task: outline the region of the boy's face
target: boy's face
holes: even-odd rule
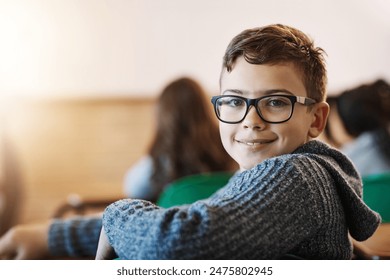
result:
[[[241,123],[235,124],[229,124],[220,122],[220,132],[222,141],[225,148],[230,155],[240,166],[240,170],[247,170],[257,165],[266,159],[276,156],[293,152],[295,149],[308,141],[311,135],[310,128],[315,118],[312,110],[308,110],[307,106],[296,103],[292,117],[287,122],[276,124],[267,123],[262,120],[257,113],[255,108],[251,106],[247,115]],[[232,71],[229,73],[224,69],[221,78],[221,95],[236,95],[248,98],[258,98],[267,95],[272,90],[274,94],[279,94],[274,90],[281,90],[280,94],[290,94],[300,96],[307,97],[307,93],[300,74],[292,64],[276,65],[255,65],[247,63],[242,57],[237,59]]]

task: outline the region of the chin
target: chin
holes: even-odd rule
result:
[[[242,171],[249,170],[253,168],[262,162],[263,161],[260,161],[256,163],[251,163],[241,164],[240,166],[240,170]]]

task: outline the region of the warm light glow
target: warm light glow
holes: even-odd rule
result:
[[[17,93],[32,93],[38,90],[42,86],[40,77],[44,76],[47,72],[48,53],[41,52],[51,44],[48,42],[51,38],[50,30],[51,26],[46,15],[42,14],[40,10],[34,9],[34,6],[30,5],[26,1],[22,4],[18,1],[3,1],[0,11],[0,31],[2,42],[0,46],[0,67],[1,83],[0,87],[3,94],[9,95]]]
[[[334,92],[381,77],[390,81],[389,59],[390,39],[390,2],[385,0],[360,0],[352,5],[349,1],[327,1],[276,0],[271,1],[245,0],[245,5],[236,0],[211,1],[207,0],[166,0],[162,1],[146,0],[0,0],[0,95],[53,96],[74,96],[86,95],[96,97],[118,95],[156,95],[169,81],[182,75],[189,75],[199,80],[212,95],[218,92],[218,81],[222,55],[230,39],[245,28],[279,22],[297,27],[312,36],[316,43],[326,50],[329,79],[329,91]]]
[[[83,1],[69,0],[64,1],[30,0],[21,1],[17,0],[0,1],[0,32],[1,36],[0,53],[0,92],[4,95],[25,95],[29,96],[44,95],[62,95],[108,93],[123,90],[122,83],[117,79],[131,81],[132,73],[132,50],[128,39],[121,40],[124,34],[119,33],[121,25],[121,18],[108,7],[105,1],[87,0]],[[128,30],[132,29],[131,24]]]

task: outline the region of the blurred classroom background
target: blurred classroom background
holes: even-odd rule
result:
[[[289,24],[306,32],[326,51],[329,81],[329,94],[333,95],[345,89],[380,78],[390,81],[390,2],[386,0],[339,1],[333,0],[276,0],[272,1],[258,0],[187,0],[111,0],[0,0],[0,130],[1,134],[0,165],[0,184],[7,179],[8,184],[18,191],[18,195],[11,194],[12,208],[19,213],[13,222],[33,222],[48,218],[72,194],[93,198],[118,197],[122,195],[122,181],[126,170],[145,153],[153,128],[153,103],[156,96],[165,84],[177,77],[185,75],[197,79],[211,95],[218,94],[218,82],[223,52],[231,38],[244,29],[274,23]],[[12,156],[14,175],[6,177],[6,167]]]

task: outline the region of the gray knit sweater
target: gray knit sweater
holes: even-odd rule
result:
[[[371,236],[380,222],[380,216],[368,208],[361,199],[362,187],[360,178],[350,161],[341,153],[318,141],[310,141],[291,154],[283,155],[266,160],[252,169],[239,173],[232,177],[228,184],[210,198],[188,205],[163,209],[147,201],[127,199],[116,202],[106,209],[103,218],[103,224],[110,242],[119,257],[123,259],[279,259],[291,254],[307,259],[350,259],[352,250],[348,235],[348,231],[355,240],[364,240]]]
[[[106,209],[103,220],[106,232],[111,243],[119,257],[125,259],[279,259],[291,254],[307,259],[351,259],[351,245],[348,239],[348,231],[356,240],[363,240],[372,235],[380,221],[379,215],[367,208],[361,199],[362,189],[361,180],[350,162],[343,154],[318,141],[311,141],[290,154],[268,159],[250,170],[234,175],[226,186],[209,199],[196,202],[191,205],[162,209],[149,202],[141,200],[122,200],[111,205]],[[101,219],[76,218],[65,222],[56,220],[51,226],[49,233],[49,248],[53,255],[85,256],[95,254],[101,225]]]

